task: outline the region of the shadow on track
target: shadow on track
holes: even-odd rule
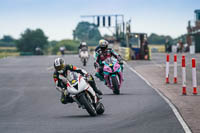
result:
[[[106,115],[108,114],[105,114],[101,115],[97,115],[96,117],[92,117],[89,115],[78,115],[64,116],[58,116],[53,118],[60,119],[64,119],[71,118],[75,119],[84,118],[95,118],[99,117],[100,118],[108,116]]]
[[[114,94],[111,92],[112,93],[103,94],[103,96],[114,96],[127,95],[134,95],[136,94],[126,93],[121,93],[118,95]]]

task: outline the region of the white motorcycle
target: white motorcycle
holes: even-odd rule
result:
[[[79,51],[79,55],[81,60],[83,64],[83,66],[86,66],[86,64],[89,58],[89,54],[88,49],[84,47],[85,48],[83,48]]]
[[[96,95],[95,91],[93,89],[86,81],[84,77],[79,74],[75,72],[68,72],[67,81],[65,81],[65,82],[67,86],[67,92],[71,95],[73,99],[78,105],[80,107],[83,109],[86,109],[88,113],[92,116],[96,116],[98,113],[99,115],[104,113],[104,106],[99,100]]]

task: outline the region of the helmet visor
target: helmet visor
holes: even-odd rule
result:
[[[107,47],[107,45],[102,45],[99,47],[103,50],[105,50]]]
[[[56,71],[59,71],[64,69],[64,64],[59,65],[61,66],[57,66],[55,67]]]

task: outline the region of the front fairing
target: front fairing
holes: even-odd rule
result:
[[[111,58],[111,59],[104,61],[103,60],[104,68],[104,74],[108,75],[111,74],[117,73],[121,71],[121,68],[116,59]]]
[[[83,91],[87,88],[89,87],[87,83],[85,81],[81,75],[79,75],[76,79],[70,80],[72,81],[69,80],[67,84],[67,88],[69,93],[75,95]],[[72,82],[73,80],[74,82],[75,83]]]
[[[67,76],[67,87],[68,93],[72,95],[72,96],[76,96],[76,95],[81,93],[85,91],[89,92],[94,98],[96,100],[94,101],[96,104],[97,100],[96,94],[91,86],[86,82],[85,78],[78,73],[74,72],[69,72]]]

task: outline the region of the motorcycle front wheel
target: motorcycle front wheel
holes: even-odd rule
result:
[[[113,88],[114,88],[113,93],[118,95],[119,93],[120,95],[119,85],[118,80],[116,76],[112,77],[111,77]]]
[[[86,66],[86,59],[84,59],[83,62],[83,66]]]
[[[92,103],[91,102],[87,97],[85,94],[83,94],[78,98],[80,99],[79,102],[83,105],[84,105],[85,108],[90,115],[91,116],[96,116],[97,114],[96,110]]]

